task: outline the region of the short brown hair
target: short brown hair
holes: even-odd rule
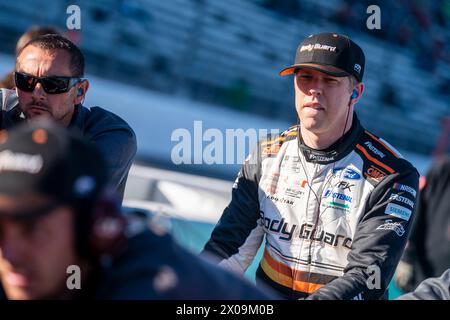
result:
[[[36,37],[48,34],[61,34],[61,33],[57,28],[50,26],[34,26],[30,28],[26,31],[26,32],[21,35],[16,44],[16,56],[20,52],[23,47],[30,41]]]
[[[84,77],[84,57],[80,49],[76,45],[66,38],[61,35],[55,34],[48,34],[34,38],[25,45],[20,51],[17,56],[18,58],[23,50],[27,47],[32,45],[45,50],[63,50],[67,52],[70,56],[70,68],[72,72],[72,76],[77,77]],[[16,60],[16,69],[17,67],[17,59]]]

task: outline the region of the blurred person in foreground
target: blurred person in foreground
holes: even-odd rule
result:
[[[57,28],[50,26],[34,26],[30,28],[25,32],[21,35],[16,44],[15,53],[16,57],[23,47],[31,40],[39,36],[49,34],[60,34],[60,32]],[[15,85],[14,80],[14,71],[9,72],[0,82],[0,88],[14,89]]]
[[[172,238],[155,225],[149,225],[148,220],[132,213],[120,214],[118,203],[106,190],[107,183],[105,165],[101,156],[93,146],[81,136],[48,119],[36,119],[0,134],[0,296],[9,299],[264,299],[273,298],[252,285],[188,252],[173,242]]]
[[[438,277],[446,271],[450,266],[450,157],[446,156],[438,160],[433,165],[425,177],[423,177],[423,181],[419,195],[416,215],[408,242],[402,259],[396,271],[395,278],[396,285],[404,291],[408,292],[414,290],[420,282],[428,278],[434,277]]]
[[[415,207],[419,175],[416,169],[384,140],[364,129],[354,111],[355,105],[362,97],[364,90],[363,78],[365,63],[364,53],[357,44],[346,36],[333,33],[322,33],[308,36],[298,47],[294,64],[281,71],[281,75],[293,74],[296,110],[300,124],[261,142],[244,163],[233,187],[231,202],[223,213],[203,251],[217,256],[219,265],[244,274],[265,237],[264,254],[257,271],[257,282],[270,286],[287,299],[387,299],[388,286],[404,249]]]
[[[25,120],[43,116],[52,118],[66,127],[75,127],[82,131],[84,136],[98,147],[105,159],[111,183],[117,190],[121,198],[123,197],[127,176],[135,156],[137,147],[135,134],[131,128],[123,119],[111,112],[99,107],[86,108],[82,104],[89,88],[89,81],[84,78],[84,56],[78,47],[69,40],[60,35],[48,34],[33,39],[24,46],[17,56],[15,70],[15,80],[16,90],[0,90],[3,114],[2,119],[2,128],[9,128]]]

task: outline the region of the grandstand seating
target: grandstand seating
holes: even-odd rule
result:
[[[328,30],[334,30],[347,34],[360,43],[366,53],[365,96],[357,107],[361,119],[368,129],[384,137],[396,146],[427,154],[431,153],[440,131],[440,119],[449,114],[449,105],[446,98],[435,91],[441,78],[450,75],[450,65],[444,61],[439,61],[436,72],[432,73],[418,68],[414,53],[393,43],[373,37],[367,29],[354,30],[339,26],[327,18],[339,5],[340,1],[301,1],[302,10],[298,18],[282,16],[258,4],[258,0],[201,0],[95,1],[81,0],[76,3],[81,7],[82,19],[81,36],[78,41],[87,57],[88,72],[165,92],[233,107],[233,102],[230,96],[235,85],[243,82],[248,84],[247,93],[248,97],[242,110],[281,119],[295,120],[293,93],[291,79],[277,76],[279,70],[292,63],[298,42],[308,34]],[[1,50],[11,50],[17,37],[30,26],[36,24],[52,24],[65,29],[66,9],[71,1],[28,0],[17,2],[0,0],[0,40],[7,44]],[[388,106],[382,102],[383,83],[387,83],[397,95],[399,106]],[[434,29],[446,34],[444,28],[438,26]],[[318,14],[316,22],[314,12],[328,14]]]

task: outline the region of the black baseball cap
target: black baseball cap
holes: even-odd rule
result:
[[[20,218],[34,217],[39,214],[47,212],[52,208],[62,204],[73,205],[80,201],[94,201],[106,185],[107,179],[104,162],[99,153],[91,142],[85,140],[79,132],[71,130],[58,124],[50,119],[38,118],[22,123],[13,129],[0,131],[0,199],[0,216],[9,216]],[[27,199],[32,199],[28,195],[37,195],[49,200],[37,205],[27,204]]]
[[[294,64],[280,71],[280,75],[284,76],[290,74],[295,73],[297,69],[304,68],[308,68],[313,69],[338,77],[354,75],[358,81],[362,81],[364,72],[365,58],[363,51],[359,45],[346,36],[335,33],[319,33],[308,37],[298,46]],[[324,70],[323,66],[329,67]]]

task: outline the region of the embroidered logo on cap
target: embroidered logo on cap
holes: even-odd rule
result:
[[[300,52],[306,51],[319,50],[324,50],[328,51],[333,52],[337,49],[336,48],[335,46],[323,45],[319,43],[315,43],[314,45],[310,44],[306,45],[304,45],[301,47]]]
[[[0,152],[0,171],[10,171],[27,172],[31,174],[35,174],[39,172],[43,165],[43,160],[41,155],[33,155],[21,153],[15,153],[8,150]]]

